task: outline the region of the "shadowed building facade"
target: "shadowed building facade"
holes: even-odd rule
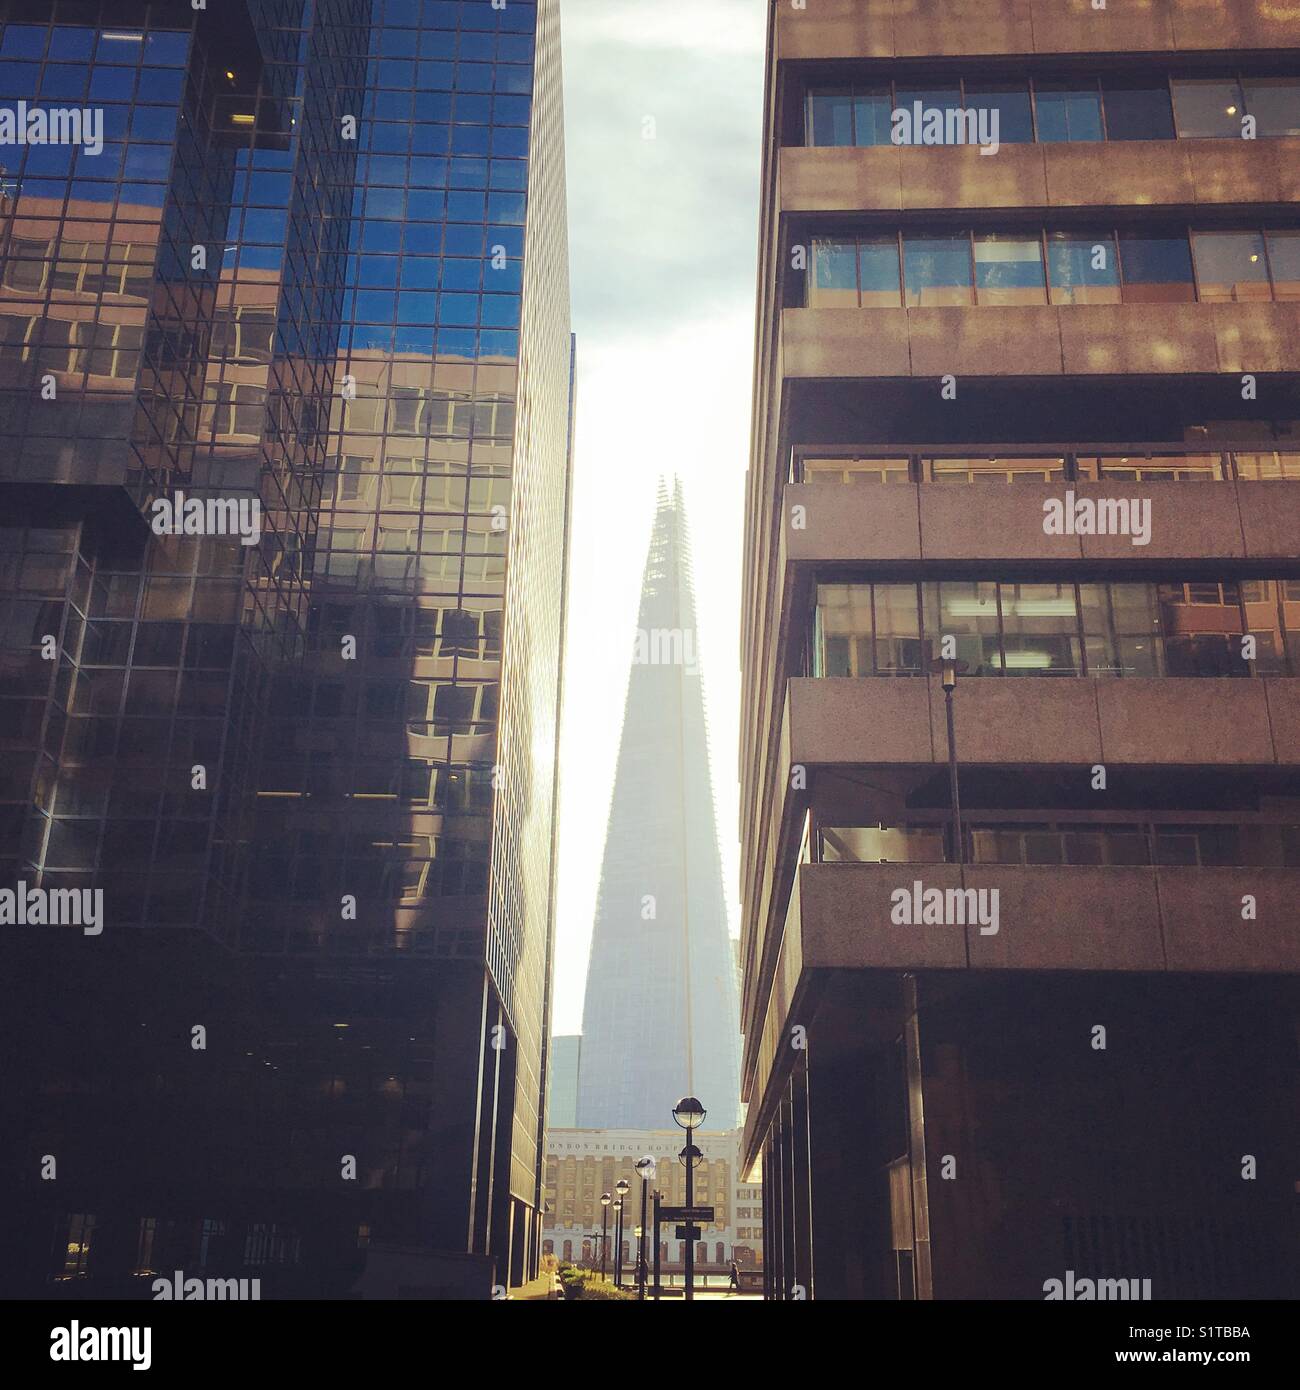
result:
[[[709,1130],[733,1130],[738,1119],[738,1034],[734,960],[727,924],[710,770],[688,532],[679,482],[670,494],[661,491],[647,556],[598,896],[585,995],[576,1123],[583,1129],[661,1129],[681,1095],[698,1095],[708,1111]]]
[[[1065,1279],[1150,1278],[1154,1298],[1295,1296],[1296,976],[1300,961],[1300,189],[1288,173],[1300,157],[1300,10],[1259,0],[1096,8],[1056,0],[828,0],[770,9],[752,462],[747,483],[741,766],[744,1164],[762,1172],[769,1297],[1039,1299]],[[961,817],[951,797],[943,658],[957,662],[953,703]],[[894,111],[934,113],[932,143],[894,144]]]
[[[0,105],[39,102],[103,111],[103,150],[51,145],[3,149],[0,243],[0,882],[104,892],[103,934],[4,926],[3,1283],[14,1291],[146,1296],[152,1271],[259,1276],[264,1297],[410,1293],[481,1296],[536,1269],[553,905],[557,735],[568,521],[573,352],[569,321],[557,3],[426,0],[242,0],[205,9],[135,0],[0,4]],[[261,538],[154,533],[150,503],[176,493],[260,503]]]

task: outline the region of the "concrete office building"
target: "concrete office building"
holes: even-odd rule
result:
[[[102,119],[102,136],[0,150],[0,738],[0,884],[104,893],[101,932],[4,925],[3,1286],[14,1292],[146,1296],[153,1271],[260,1276],[263,1296],[481,1295],[537,1268],[553,911],[555,788],[572,403],[557,0],[513,0],[507,9],[463,0],[233,0],[201,10],[159,0],[6,0],[0,7],[0,107],[64,105]],[[258,537],[151,530],[154,503],[176,497],[261,508]]]
[[[1300,841],[1300,10],[1262,0],[1161,1],[1096,9],[1085,0],[816,0],[770,7],[752,462],[747,487],[742,720],[743,1163],[763,1176],[769,1297],[1043,1299],[1065,1278],[1150,1278],[1153,1297],[1294,1297]],[[952,799],[943,658],[951,658],[959,809]]]

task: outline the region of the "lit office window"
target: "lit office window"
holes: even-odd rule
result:
[[[1242,83],[1247,113],[1255,117],[1257,123],[1256,136],[1262,138],[1300,135],[1300,78],[1292,76],[1244,77]]]
[[[1266,235],[1274,298],[1289,301],[1300,299],[1300,231],[1270,231]]]
[[[1229,137],[1241,138],[1243,129],[1242,122],[1245,104],[1240,85],[1235,77],[1225,78],[1174,78],[1171,83],[1178,137],[1184,138]]]
[[[1046,304],[1047,296],[1041,243],[1037,237],[1029,238],[994,232],[976,234],[974,240],[975,285],[977,302],[982,305],[1013,305]]]
[[[1237,302],[1269,300],[1272,296],[1263,234],[1255,231],[1219,232],[1197,231],[1192,236],[1199,296],[1202,301],[1226,301]]]

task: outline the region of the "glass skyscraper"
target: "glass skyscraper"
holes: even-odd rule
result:
[[[712,787],[688,529],[680,483],[660,494],[645,570],[594,924],[584,1006],[576,1120],[579,1128],[654,1130],[671,1126],[672,1107],[684,1095],[696,1095],[707,1108],[709,1130],[733,1130],[739,1119],[739,1029],[735,960],[728,929]]]
[[[131,1297],[154,1270],[262,1276],[264,1296],[378,1293],[392,1277],[413,1292],[481,1295],[536,1268],[553,907],[555,787],[572,402],[557,0],[231,0],[205,9],[139,0],[10,0],[0,6],[0,110],[80,140],[0,144],[0,886],[104,893],[100,934],[47,925],[0,925],[4,964],[4,1281],[22,1293],[70,1286]],[[228,503],[258,504],[259,535],[221,533],[210,520]],[[158,500],[218,505],[174,535],[156,523]]]

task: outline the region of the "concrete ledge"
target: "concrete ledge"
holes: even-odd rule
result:
[[[1300,682],[1287,678],[1135,678],[1018,676],[964,679],[956,692],[955,715],[959,751],[964,762],[996,766],[1088,766],[1098,762],[1121,765],[1241,766],[1300,765]],[[937,679],[922,677],[797,677],[788,682],[789,761],[806,766],[922,764],[947,761],[943,694]]]
[[[1300,303],[1188,303],[1164,304],[997,306],[940,306],[903,309],[787,308],[781,311],[780,334],[784,377],[824,379],[906,377],[1031,377],[1300,372]]]
[[[1096,205],[1097,190],[1104,187],[1109,205],[1183,207],[1294,201],[1300,188],[1300,137],[1244,141],[1227,139],[1005,144],[993,155],[983,155],[976,147],[787,146],[780,149],[778,167],[779,205],[782,213],[803,214],[962,209],[1070,208]]]
[[[783,2],[775,8],[775,49],[778,60],[1111,52],[1157,53],[1211,50],[1286,48],[1295,46],[1297,16],[1287,0],[1124,0],[1098,12],[1088,0],[969,0],[936,9],[928,0],[807,0],[806,8],[797,10]]]
[[[1300,868],[1186,868],[916,864],[808,864],[799,869],[805,969],[1010,969],[1149,972],[1300,973],[1300,916],[1294,908],[1300,892]],[[997,932],[991,933],[979,924],[896,924],[891,918],[893,893],[918,881],[928,888],[998,891]],[[1242,896],[1254,896],[1259,916],[1252,922],[1241,921]]]

